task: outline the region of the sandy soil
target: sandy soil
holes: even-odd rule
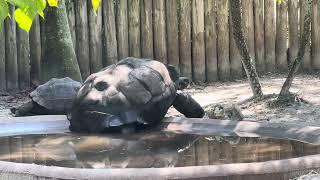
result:
[[[269,100],[262,101],[257,103],[250,101],[246,103],[242,103],[240,106],[245,119],[257,121],[283,122],[290,123],[320,126],[320,81],[319,76],[304,75],[300,75],[295,78],[291,91],[297,94],[304,99],[310,102],[309,104],[303,103],[296,103],[287,107],[279,108],[271,108],[267,105]],[[205,86],[192,86],[186,90],[193,95],[194,98],[203,106],[219,103],[221,104],[230,103],[238,103],[244,101],[252,96],[251,90],[247,81],[243,80],[242,81],[212,84]],[[11,116],[9,109],[11,107],[16,106],[28,100],[27,92],[23,92],[13,96],[11,95],[0,95],[0,116]],[[279,93],[281,86],[286,78],[280,75],[278,76],[272,75],[274,76],[262,77],[261,81],[264,94]],[[175,115],[177,114],[172,108],[168,114]]]

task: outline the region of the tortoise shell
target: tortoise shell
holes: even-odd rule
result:
[[[171,74],[165,65],[158,61],[147,59],[143,59],[128,57],[115,64],[108,66],[101,71],[93,74],[88,77],[78,92],[75,105],[77,110],[73,112],[71,123],[72,126],[79,126],[80,121],[83,123],[82,128],[84,126],[89,128],[94,123],[92,118],[85,118],[84,116],[77,114],[86,111],[93,111],[102,112],[110,115],[114,115],[125,118],[119,125],[119,126],[135,122],[137,120],[147,124],[152,124],[160,121],[165,115],[175,98],[177,90],[177,85],[174,78],[171,78]],[[126,112],[133,112],[137,112],[138,116],[132,116],[124,117]],[[115,124],[112,122],[104,122],[104,124]]]
[[[81,82],[75,81],[68,77],[65,78],[57,79],[58,78],[53,78],[44,84],[38,86],[35,90],[30,93],[30,96],[34,102],[35,102],[41,106],[53,111],[58,112],[69,112],[71,109],[78,90],[79,90],[81,86]]]

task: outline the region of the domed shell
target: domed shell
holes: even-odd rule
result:
[[[74,100],[76,96],[77,92],[81,86],[81,82],[75,81],[68,77],[65,78],[57,79],[58,78],[53,78],[44,84],[38,86],[35,90],[30,93],[30,96],[34,102],[38,103],[39,105],[51,110],[59,112],[67,112],[71,110],[73,103]]]

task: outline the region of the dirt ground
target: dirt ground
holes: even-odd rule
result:
[[[291,91],[298,94],[301,97],[311,103],[295,103],[287,107],[279,108],[271,108],[267,105],[269,100],[262,101],[254,104],[252,101],[240,104],[241,110],[245,117],[245,120],[258,121],[281,122],[310,125],[313,126],[320,126],[320,82],[319,75],[298,75],[295,79]],[[216,83],[205,86],[192,86],[186,90],[193,95],[194,98],[203,106],[214,104],[238,103],[244,101],[252,96],[251,90],[247,81],[245,80],[234,82]],[[11,116],[10,107],[16,106],[28,100],[27,93],[29,92],[23,92],[13,96],[4,94],[0,95],[0,116]],[[286,78],[281,75],[277,76],[273,75],[273,76],[262,77],[261,81],[264,94],[279,93],[281,86]],[[175,111],[171,109],[168,115],[178,115]]]

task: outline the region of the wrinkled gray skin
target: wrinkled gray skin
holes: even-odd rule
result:
[[[179,82],[179,75],[173,66],[165,65],[160,62],[154,60],[142,59],[128,57],[113,65],[107,67],[97,73],[90,75],[86,80],[78,92],[70,120],[70,130],[80,132],[102,132],[119,128],[123,131],[131,131],[137,124],[144,125],[153,125],[158,123],[163,119],[169,108],[173,103],[177,96],[185,96],[182,94],[177,93],[179,86],[184,87],[188,80],[183,78]],[[200,105],[194,101],[201,113],[196,113],[195,117],[202,117],[204,113]],[[182,108],[184,114],[192,114],[193,108]],[[190,95],[186,98],[179,98],[182,102],[175,102],[180,106],[185,103],[185,99],[191,99]]]

